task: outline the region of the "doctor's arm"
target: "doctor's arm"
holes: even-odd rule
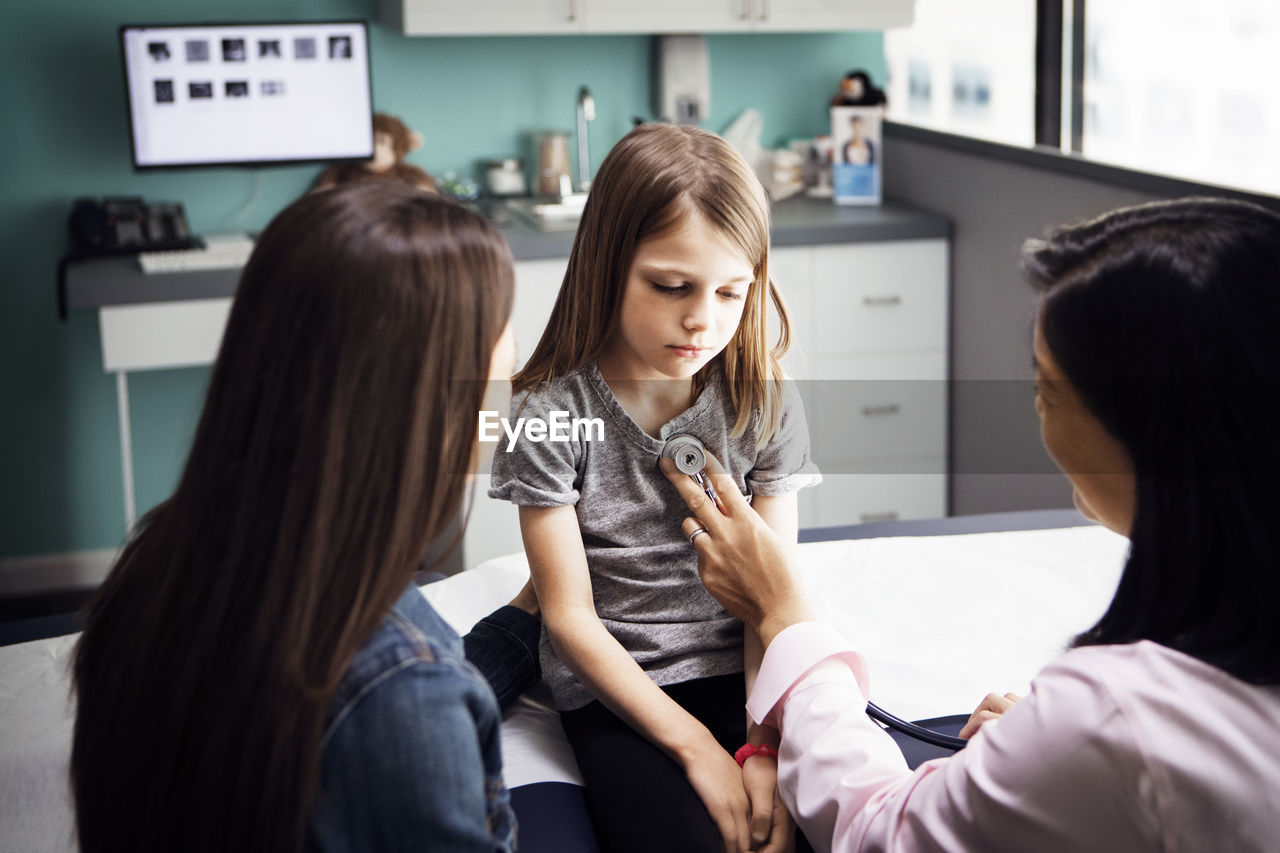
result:
[[[959,754],[909,771],[896,744],[865,715],[869,676],[862,656],[833,628],[816,622],[785,545],[765,521],[745,502],[715,459],[709,458],[707,466],[723,504],[718,509],[688,478],[663,468],[695,515],[684,522],[684,533],[703,526],[708,534],[696,537],[700,574],[711,595],[760,634],[766,652],[747,706],[752,718],[775,725],[780,732],[779,787],[807,837],[820,849],[906,851],[942,849],[1022,850],[1141,849],[1140,808],[1132,802],[1134,781],[1144,775],[1128,730],[1114,720],[1120,711],[1087,666],[1049,667],[1037,679],[1032,696],[1018,704],[996,728],[984,730]]]

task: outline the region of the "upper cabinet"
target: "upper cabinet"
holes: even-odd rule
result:
[[[719,32],[746,32],[752,29],[753,20],[751,6],[752,0],[646,0],[642,2],[619,2],[615,0],[583,0],[587,5],[586,33],[650,33],[677,34]]]
[[[915,0],[640,0],[470,0],[466,4],[451,0],[381,0],[381,19],[387,25],[407,35],[498,35],[644,33],[676,34],[681,33],[781,32],[875,30],[911,24]]]
[[[876,31],[891,28],[908,26],[913,22],[914,0],[743,0],[751,6],[752,18],[752,29],[756,31],[824,31],[859,30]]]
[[[588,0],[468,0],[464,4],[453,0],[379,0],[382,23],[408,35],[430,36],[445,35],[517,35],[582,33],[584,20],[583,6]]]

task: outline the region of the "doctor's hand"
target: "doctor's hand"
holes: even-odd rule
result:
[[[678,471],[670,459],[661,460],[660,467],[695,515],[682,521],[682,531],[698,553],[698,569],[704,586],[727,610],[755,630],[766,648],[777,633],[794,623],[813,620],[812,611],[780,539],[762,518],[751,508],[733,480],[711,454],[707,453],[707,473],[719,497],[719,506],[688,476]]]
[[[982,726],[997,719],[1022,698],[1015,693],[1007,693],[1002,696],[992,693],[986,696],[957,735],[962,738],[971,738],[979,731]]]

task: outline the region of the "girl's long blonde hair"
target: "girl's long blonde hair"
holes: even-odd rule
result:
[[[781,357],[790,346],[790,318],[784,300],[769,275],[769,205],[761,185],[744,159],[719,136],[696,128],[666,124],[646,124],[631,131],[608,154],[594,182],[580,222],[564,280],[543,335],[524,368],[512,379],[515,392],[525,391],[571,372],[599,354],[616,327],[623,293],[638,245],[677,226],[694,209],[743,253],[754,273],[737,330],[724,351],[694,376],[693,393],[700,393],[714,369],[722,369],[737,416],[731,435],[742,435],[758,412],[761,428],[757,443],[763,447],[777,431],[782,416]],[[775,346],[768,344],[768,299],[778,311],[780,334]]]

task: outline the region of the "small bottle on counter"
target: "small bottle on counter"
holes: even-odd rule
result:
[[[527,187],[523,161],[517,158],[507,158],[505,159],[485,161],[483,165],[487,189],[489,194],[496,197],[521,196],[527,194]]]

